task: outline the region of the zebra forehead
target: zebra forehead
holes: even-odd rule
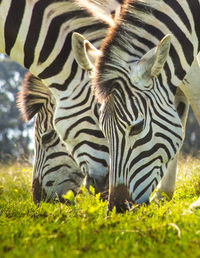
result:
[[[96,67],[92,76],[92,86],[95,96],[99,103],[101,103],[106,100],[108,96],[113,93],[112,92],[113,88],[119,86],[119,82],[128,81],[131,73],[131,69],[129,64],[125,61],[123,59],[120,55],[117,49],[113,51],[112,47],[112,43],[110,43],[111,49],[108,44],[103,50],[102,54],[98,57],[97,56]]]

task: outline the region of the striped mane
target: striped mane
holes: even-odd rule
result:
[[[137,45],[137,41],[134,45],[133,37],[135,36],[133,32],[135,28],[139,27],[143,27],[145,23],[143,18],[148,16],[150,20],[155,9],[154,8],[155,4],[153,3],[156,1],[152,1],[152,6],[147,5],[146,0],[142,1],[136,0],[125,0],[122,6],[120,14],[115,21],[115,25],[110,28],[101,46],[101,56],[97,59],[96,64],[96,69],[94,78],[92,82],[93,87],[93,91],[97,99],[100,103],[108,97],[112,91],[112,83],[113,79],[117,78],[115,74],[110,73],[111,69],[116,70],[116,67],[121,68],[124,63],[124,67],[130,60],[132,55],[132,60],[141,58],[145,54],[144,50]],[[148,45],[149,49],[153,48],[155,44],[149,40]],[[119,52],[117,48],[119,48],[124,52]],[[139,54],[132,54],[137,52]]]
[[[47,96],[48,94],[51,103],[54,103],[54,101],[51,93],[47,87],[43,84],[41,80],[36,77],[29,72],[30,73],[27,73],[23,82],[21,90],[18,94],[17,99],[17,105],[20,111],[22,116],[25,121],[28,121],[34,117],[40,110],[47,100]]]

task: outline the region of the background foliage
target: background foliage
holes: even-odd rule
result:
[[[29,134],[29,129],[33,127],[33,123],[25,123],[21,118],[17,107],[16,106],[16,97],[19,90],[25,74],[27,71],[19,65],[3,55],[1,55],[0,58],[0,121],[0,161],[5,160],[12,158],[17,158],[24,155],[27,156],[32,152],[29,147],[29,145],[31,142],[32,138]]]

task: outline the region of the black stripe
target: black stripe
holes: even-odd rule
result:
[[[66,37],[65,41],[63,45],[62,49],[58,55],[52,63],[42,72],[38,75],[39,78],[44,79],[48,78],[49,77],[57,75],[62,69],[66,62],[70,53],[71,53],[71,38],[74,31],[71,31]],[[87,31],[87,33],[102,29],[106,26],[103,24],[93,24],[89,26],[89,25],[86,26],[76,30],[76,32],[83,34],[84,34],[85,31]],[[51,87],[53,87],[52,84]]]
[[[74,184],[75,185],[77,186],[75,187],[80,187],[80,184],[77,183],[76,180],[75,180],[71,178],[69,179],[64,180],[57,185],[61,185],[65,183],[70,182]],[[72,189],[71,189],[72,191],[74,190]]]
[[[60,91],[66,91],[68,87],[68,86],[73,80],[76,75],[78,67],[78,65],[76,61],[74,60],[71,68],[71,72],[69,77],[67,78],[63,84],[60,84],[54,83],[49,86],[50,88],[54,88]]]
[[[65,120],[67,121],[68,119],[76,117],[81,115],[91,110],[91,107],[86,107],[88,108],[82,109],[79,111],[70,115],[56,118],[55,120],[55,124],[59,123],[60,121]]]
[[[103,133],[99,130],[84,129],[81,130],[80,130],[75,134],[74,138],[76,138],[81,134],[85,134],[89,135],[86,137],[93,136],[94,136],[98,138],[99,139],[104,139],[104,137]]]
[[[57,135],[57,137],[56,141],[52,143],[52,144],[47,147],[46,152],[48,152],[50,148],[55,147],[59,144],[61,143],[61,141],[59,137]],[[68,155],[67,152],[66,155]]]
[[[87,117],[84,117],[78,120],[66,130],[63,140],[65,140],[63,141],[67,140],[69,134],[71,130],[73,130],[76,126],[80,127],[80,124],[84,122],[87,122],[89,127],[89,124],[96,125],[95,121],[90,117],[86,116]]]
[[[170,153],[169,152],[169,151],[164,144],[157,144],[155,145],[149,150],[143,151],[138,155],[137,155],[135,159],[132,160],[130,166],[129,165],[130,170],[131,170],[133,166],[139,162],[140,160],[151,157],[152,154],[156,153],[159,149],[163,149],[166,153],[168,157],[169,160],[171,157]],[[136,175],[138,170],[139,173],[140,169],[139,169],[133,173],[130,179],[130,182]],[[158,155],[157,159],[160,159],[161,163],[163,163],[163,157],[159,156]]]
[[[70,169],[72,168],[66,164],[64,165],[60,165],[53,167],[46,172],[45,173],[42,177],[42,179],[47,175],[53,172],[57,172],[58,169],[59,171],[59,169],[64,167],[68,169],[65,170]]]
[[[134,180],[135,177],[143,170],[147,167],[155,162],[155,161],[160,160],[161,163],[163,163],[163,158],[161,156],[157,156],[157,157],[152,160],[151,160],[145,164],[141,166],[137,169],[134,172],[130,177],[129,180],[129,185],[131,184],[132,180]],[[142,155],[142,156],[147,157],[148,157],[148,152],[149,154],[150,157],[150,155],[152,152],[150,149],[150,151],[151,153],[149,153],[149,151]],[[154,148],[156,152],[160,149],[160,146],[153,148],[153,152],[154,154]],[[134,189],[135,191],[135,186]]]
[[[183,140],[180,136],[170,129],[168,129],[170,128],[161,123],[162,121],[163,120],[159,121],[156,120],[152,119],[151,119],[153,124],[154,122],[156,124],[164,130],[169,133],[170,133],[180,140],[182,141]],[[173,124],[171,125],[181,128],[181,124],[180,126]]]
[[[125,138],[126,137],[123,137],[121,142],[120,149],[121,152],[119,156],[120,157],[119,166],[119,173],[118,178],[122,177],[121,176],[121,172],[122,172],[124,171],[120,168],[122,168],[122,164],[124,159],[124,154],[123,156],[126,144],[124,143],[126,143]],[[124,175],[123,173],[123,177],[124,179]]]
[[[5,40],[5,51],[7,55],[10,55],[11,50],[14,45],[19,31],[23,16],[24,13],[26,0],[13,0],[12,2],[11,0],[11,5],[9,10],[5,24],[4,36]]]
[[[151,96],[153,97],[151,98],[149,98],[150,104],[151,102],[151,107],[154,111],[156,115],[164,120],[164,121],[169,122],[169,119],[166,119],[165,116],[174,118],[174,115],[167,111],[166,110],[166,105],[165,108],[162,108],[160,104],[160,103],[162,104],[161,100],[159,104],[158,100],[159,98],[158,94],[155,96]],[[170,109],[172,108],[168,105],[168,106]],[[151,94],[153,95],[153,93]],[[153,98],[154,97],[154,100]]]
[[[179,5],[178,1],[175,0],[171,1],[167,0],[163,0],[165,3],[171,7],[171,9],[175,10],[176,13],[180,18],[183,22],[184,24],[187,28],[190,33],[192,30],[190,22],[184,10],[180,4]]]
[[[93,110],[94,112],[94,114],[98,121],[99,121],[99,108],[98,103],[95,103],[95,106]]]
[[[157,186],[158,182],[156,178],[154,178],[140,193],[136,196],[135,201],[139,199],[144,193],[147,193],[145,192],[149,189],[148,188],[153,184],[154,180]]]
[[[150,129],[149,129],[147,134],[143,137],[136,141],[132,148],[133,152],[135,151],[133,150],[140,146],[142,146],[145,142],[145,144],[151,141],[152,139],[152,137],[153,133],[151,123],[150,125]]]
[[[101,151],[107,153],[108,153],[108,149],[107,146],[98,144],[91,142],[87,141],[83,141],[81,142],[75,146],[74,150],[73,148],[72,156],[74,156],[74,154],[78,148],[79,149],[81,146],[85,145],[88,146],[93,149],[97,151]]]
[[[88,82],[84,84],[81,89],[79,93],[78,91],[78,94],[73,97],[72,100],[75,100],[80,98],[81,97],[82,99],[83,93],[85,89],[88,85]],[[61,99],[63,98],[60,99],[62,100],[65,98]]]
[[[34,54],[36,45],[38,40],[41,27],[43,20],[44,11],[49,4],[49,1],[40,1],[36,3],[33,9],[31,20],[31,21],[26,39],[24,46],[24,65],[28,70],[32,64],[34,60]]]
[[[63,45],[62,49],[53,62],[42,72],[37,76],[42,79],[46,79],[46,78],[54,76],[59,73],[62,69],[67,60],[69,55],[71,51],[71,42],[72,32],[68,34]]]
[[[161,112],[159,112],[160,110],[158,111],[153,104],[151,107],[153,110],[152,115],[151,113],[151,117],[153,117],[153,114],[157,116],[159,119],[159,120],[163,122],[164,121],[168,124],[173,126],[174,128],[174,126],[178,128],[181,128],[181,125],[177,123],[175,123],[169,120],[171,118],[167,119],[165,116],[165,114],[161,115]],[[152,122],[154,122],[156,121],[152,119]],[[168,131],[170,131],[169,128]],[[164,128],[164,125],[163,126]]]
[[[160,20],[163,24],[165,24],[168,29],[172,32],[173,36],[175,36],[179,42],[188,63],[190,66],[192,63],[194,58],[193,55],[193,45],[191,42],[177,25],[175,20],[173,20],[166,14],[157,10],[154,10],[154,14],[156,18]],[[181,73],[183,69],[181,67],[181,69],[180,73]],[[175,64],[175,68],[176,70],[176,66],[177,64]],[[178,67],[182,66],[179,64],[178,64],[179,66]],[[179,78],[181,78],[181,77],[179,74]],[[176,60],[175,58],[174,62]],[[174,48],[175,50],[175,47]],[[173,55],[172,56],[173,58]]]
[[[165,62],[164,69],[167,79],[167,84],[169,87],[169,88],[173,95],[175,95],[177,87],[178,86],[174,86],[171,81],[172,76],[171,71],[167,62]],[[166,87],[164,86],[163,85],[161,73],[158,77],[159,82],[160,86],[164,90],[166,95],[167,95],[169,104],[173,104],[169,97],[169,93]]]
[[[156,133],[155,135],[156,137],[160,137],[162,141],[162,139],[164,139],[170,144],[175,154],[177,152],[177,148],[174,146],[173,142],[168,136],[161,133]]]
[[[82,10],[74,10],[76,11],[67,12],[53,18],[50,25],[49,26],[48,32],[46,36],[44,44],[40,53],[39,59],[38,62],[39,63],[45,62],[51,53],[51,52],[55,46],[55,45],[57,41],[61,26],[64,22],[68,21],[73,18],[74,19],[84,18],[88,17],[88,14]]]
[[[189,6],[193,16],[195,29],[197,36],[198,40],[199,38],[198,53],[200,50],[200,18],[199,16],[200,4],[198,0],[187,0]]]
[[[157,170],[161,168],[157,166],[155,166],[152,170],[145,174],[137,180],[134,186],[133,191],[134,192],[139,185],[140,187],[140,184],[144,183],[145,180],[148,179],[155,170],[156,169]]]
[[[113,139],[112,138],[113,152],[113,156],[111,156],[111,161],[113,165],[113,167],[111,173],[114,173],[115,174],[114,176],[115,180],[114,185],[116,184],[116,180],[118,179],[119,175],[116,175],[116,171],[117,172],[118,172],[118,168],[119,169],[117,165],[119,156],[121,156],[121,153],[119,153],[119,144],[120,146],[119,140],[119,136],[118,138],[119,132],[118,134],[119,130],[122,131],[120,130],[122,129],[118,126],[116,126],[116,119],[115,121],[110,127],[110,129],[112,125],[112,128],[113,130],[111,136]],[[117,129],[119,129],[118,131]],[[113,162],[112,160],[113,158]]]
[[[51,159],[52,159],[62,156],[68,156],[66,152],[56,152],[58,153],[53,153],[47,156],[46,159],[46,160]]]
[[[88,157],[92,160],[98,163],[102,164],[102,166],[107,167],[108,166],[107,162],[103,159],[101,159],[91,155],[87,152],[81,152],[77,157],[77,158],[84,157],[82,156]]]
[[[64,110],[68,110],[77,108],[86,104],[87,104],[90,97],[91,93],[90,87],[88,87],[88,91],[87,94],[83,100],[77,104],[76,104],[72,106],[60,108],[60,109]],[[92,103],[94,100],[94,95],[92,98]]]

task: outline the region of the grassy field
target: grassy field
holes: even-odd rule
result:
[[[43,203],[39,205],[34,205],[31,198],[31,167],[17,163],[10,165],[1,165],[0,172],[0,257],[49,257],[119,257],[180,257],[200,257],[200,211],[196,211],[192,215],[188,210],[189,205],[200,195],[200,159],[188,158],[182,158],[179,162],[179,172],[176,190],[173,200],[169,201],[164,201],[159,205],[151,204],[147,207],[143,206],[131,212],[116,215],[114,211],[107,216],[106,213],[106,203],[101,201],[98,195],[92,195],[83,189],[82,193],[76,197],[71,206],[60,204],[49,204]]]

